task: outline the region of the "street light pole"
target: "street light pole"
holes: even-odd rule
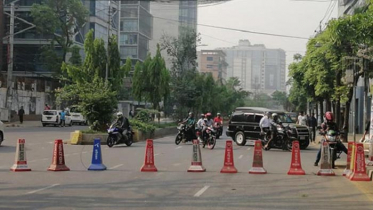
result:
[[[12,85],[13,81],[12,77],[13,69],[13,58],[14,38],[14,31],[15,11],[15,2],[12,2],[11,5],[10,27],[9,36],[9,40],[8,44],[9,48],[8,61],[7,82],[7,99],[8,117],[8,122],[12,121],[11,120],[11,116],[12,98],[12,92],[13,90]]]

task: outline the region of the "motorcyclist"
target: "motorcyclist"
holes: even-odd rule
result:
[[[217,113],[217,115],[214,119],[214,123],[217,123],[218,124],[218,128],[221,129],[221,134],[223,131],[223,118],[222,118],[220,113]]]
[[[267,150],[269,149],[269,145],[272,140],[276,138],[277,134],[277,128],[279,127],[283,127],[282,123],[279,118],[277,113],[273,113],[272,116],[272,120],[270,121],[270,125],[271,135],[270,139],[267,143],[264,148]],[[285,148],[283,144],[283,149]],[[286,145],[284,142],[283,143]]]
[[[202,129],[203,136],[206,136],[206,130],[208,127],[212,127],[214,122],[211,118],[212,114],[211,116],[211,113],[206,113],[203,126],[203,131]]]
[[[187,118],[182,122],[181,123],[181,124],[185,124],[186,128],[187,128],[186,131],[186,136],[187,140],[191,140],[192,137],[193,139],[193,135],[195,131],[195,121],[193,112],[189,112],[189,114]]]
[[[202,131],[204,123],[205,115],[206,114],[202,114],[201,113],[200,118],[197,123],[197,129],[201,131]]]
[[[122,112],[118,112],[117,114],[117,118],[115,123],[114,124],[119,130],[122,135],[122,137],[126,135],[130,128],[130,124],[128,119],[125,117],[124,117]]]
[[[327,131],[332,130],[336,131],[338,134],[338,130],[339,130],[337,125],[334,121],[334,117],[332,112],[329,111],[325,113],[325,122],[322,123],[320,132],[321,134],[325,134]],[[347,149],[342,142],[338,141],[337,140],[336,148],[341,151],[342,151],[346,154],[348,153]],[[321,151],[322,143],[317,154],[316,160],[314,164],[314,166],[318,166],[318,162],[320,161],[321,155]]]

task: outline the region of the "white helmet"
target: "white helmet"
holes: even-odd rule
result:
[[[123,115],[123,113],[122,112],[118,112],[117,115],[117,117],[122,117]]]
[[[272,119],[273,118],[278,116],[277,113],[273,113],[272,115]]]

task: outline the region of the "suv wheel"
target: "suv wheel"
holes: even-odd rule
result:
[[[246,139],[245,134],[241,131],[240,131],[236,133],[235,136],[235,140],[236,144],[240,146],[244,146],[246,143]]]

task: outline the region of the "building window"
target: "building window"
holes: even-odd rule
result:
[[[136,19],[134,20],[122,20],[121,23],[121,27],[120,25],[121,31],[132,32],[137,32],[138,30],[138,20]]]
[[[138,7],[135,7],[131,8],[122,8],[121,11],[121,17],[132,18],[137,18],[138,16]]]
[[[207,57],[207,61],[213,61],[213,57]]]
[[[122,58],[126,59],[128,57],[133,58],[137,58],[137,47],[121,47],[120,50],[121,55],[123,56]]]
[[[206,68],[211,68],[209,69],[213,68],[213,65],[207,65]]]
[[[120,45],[126,45],[137,44],[137,34],[121,34],[120,37]]]

